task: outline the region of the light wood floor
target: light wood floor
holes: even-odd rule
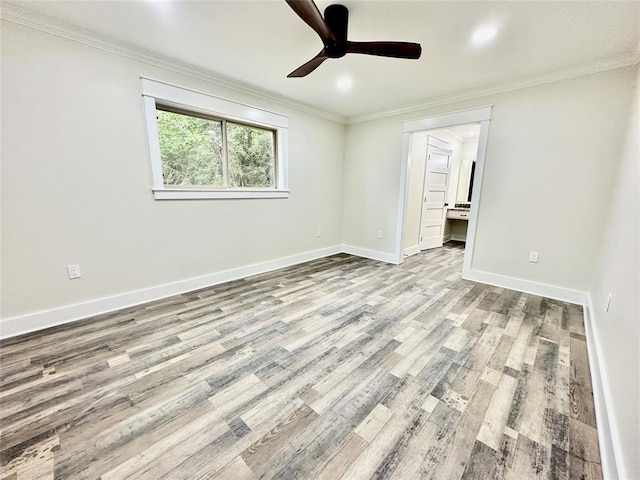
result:
[[[453,244],[410,257],[399,267],[343,254],[1,342],[1,479],[241,479],[264,478],[282,479],[457,478],[562,479],[601,478],[599,454],[581,307],[460,279],[463,248]]]

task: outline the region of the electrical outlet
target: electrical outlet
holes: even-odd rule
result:
[[[69,265],[67,266],[68,274],[69,279],[74,279],[79,278],[81,277],[81,273],[79,265],[75,264],[77,265]]]
[[[316,236],[319,237],[323,236],[322,235],[322,231],[319,227],[316,232]]]
[[[383,237],[383,232],[382,230],[378,230],[377,233],[377,239],[382,239]]]
[[[539,257],[539,252],[531,251],[529,257],[529,262],[534,263],[538,263]]]
[[[607,299],[605,311],[608,312],[610,308],[612,299],[612,295],[610,292],[607,297]]]

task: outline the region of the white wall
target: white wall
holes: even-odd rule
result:
[[[462,148],[462,152],[461,154],[462,158],[475,160],[477,155],[477,151],[479,140],[478,138],[467,138],[463,143]]]
[[[623,479],[636,479],[640,478],[640,307],[640,226],[640,105],[640,75],[636,83],[636,91],[633,103],[633,114],[629,123],[624,150],[620,153],[620,164],[613,182],[606,185],[613,191],[602,233],[601,248],[590,293],[593,307],[591,313],[595,336],[599,344],[599,359],[601,374],[608,388],[609,419],[618,456],[617,460],[619,477]],[[609,312],[605,311],[608,293],[613,295]],[[616,157],[608,159],[615,163]]]
[[[345,146],[343,224],[343,244],[350,245],[371,250],[394,254],[398,199],[398,186],[400,179],[399,161],[402,147],[402,124],[398,122],[377,121],[356,124],[347,126],[347,138]],[[376,233],[380,229],[383,233],[383,239],[378,239]]]
[[[342,185],[345,127],[312,115],[66,39],[3,21],[2,34],[2,318],[6,319],[181,280],[341,244],[342,234]],[[289,115],[289,173],[291,194],[289,199],[245,200],[154,201],[151,190],[152,182],[142,105],[140,74]],[[67,280],[65,265],[79,263],[83,276],[77,280]],[[323,236],[316,238],[316,229],[321,227]]]
[[[613,174],[611,162],[622,141],[636,68],[628,67],[416,112],[349,125],[347,131],[344,188],[344,243],[390,253],[394,251],[395,239],[394,227],[397,214],[400,182],[402,121],[491,104],[493,110],[487,150],[472,269],[583,292],[588,290],[610,190],[609,184]],[[540,261],[536,264],[527,262],[530,250],[540,251]],[[375,231],[382,229],[386,235],[382,240],[376,240]]]

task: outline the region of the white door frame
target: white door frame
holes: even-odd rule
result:
[[[470,214],[462,274],[464,278],[471,269],[477,222],[477,216],[481,195],[484,166],[492,107],[492,105],[406,121],[403,125],[402,160],[401,164],[400,189],[398,203],[398,213],[396,231],[396,243],[394,255],[398,264],[403,262],[404,256],[402,247],[403,243],[403,229],[406,203],[408,198],[408,187],[410,164],[410,145],[411,135],[416,132],[473,123],[480,123],[479,141],[473,185]]]

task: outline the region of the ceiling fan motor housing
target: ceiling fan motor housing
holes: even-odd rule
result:
[[[305,76],[317,69],[324,61],[330,58],[339,58],[344,56],[348,53],[371,55],[396,58],[419,59],[421,52],[420,44],[408,42],[388,41],[359,41],[353,42],[347,40],[347,35],[349,11],[346,6],[338,4],[329,5],[324,12],[324,16],[318,9],[314,0],[285,0],[288,4],[301,19],[316,32],[322,41],[323,47],[322,51],[313,58],[289,74],[289,78],[297,78]]]
[[[332,4],[327,7],[324,12],[324,18],[326,23],[336,39],[336,43],[325,44],[325,52],[328,57],[333,58],[338,58],[342,57],[346,54],[347,46],[348,10],[344,5],[336,4]]]

